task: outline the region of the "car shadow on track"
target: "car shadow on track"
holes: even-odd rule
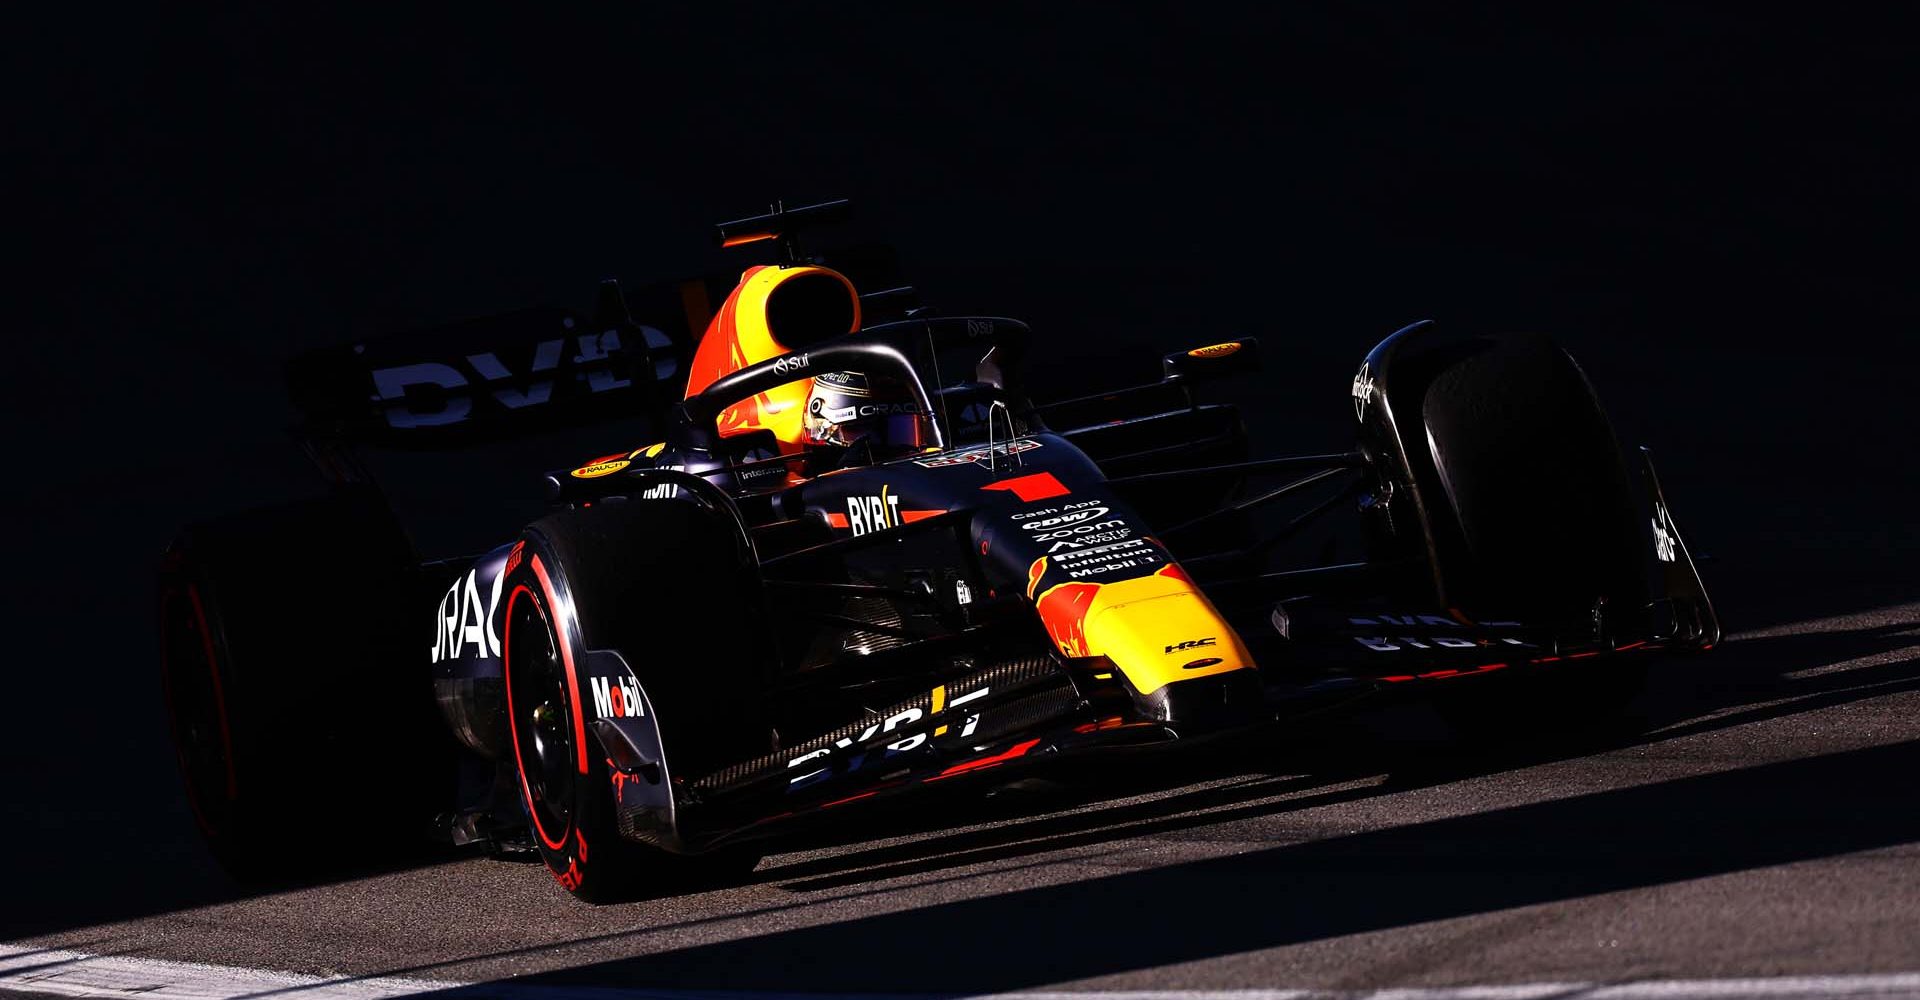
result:
[[[775,846],[788,854],[763,866],[749,880],[789,890],[799,906],[815,894],[839,890],[890,891],[881,883],[978,864],[990,864],[1318,807],[1597,753],[1666,741],[1919,688],[1920,620],[1899,616],[1860,627],[1761,635],[1732,641],[1708,656],[1666,659],[1624,731],[1562,734],[1558,740],[1503,747],[1465,744],[1453,738],[1433,713],[1417,706],[1327,721],[1255,747],[1227,746],[1117,768],[1093,761],[1050,794],[1001,794],[985,800],[948,796],[938,809],[908,806],[851,814],[838,827],[810,832]],[[67,895],[63,904],[12,909],[0,923],[12,938],[346,880],[447,859],[441,852],[380,866],[337,870],[294,883],[270,886],[197,882],[176,891],[139,895]],[[796,858],[806,848],[832,849]],[[41,895],[26,884],[23,898]]]
[[[1129,780],[1106,780],[1083,768],[1084,785],[1069,785],[1062,796],[1035,798],[1027,807],[1057,810],[1050,814],[875,847],[763,866],[752,878],[796,892],[824,891],[979,863],[994,862],[1309,808],[1689,736],[1919,688],[1920,623],[1905,620],[1852,630],[1757,637],[1730,643],[1714,655],[1665,659],[1644,693],[1613,726],[1585,729],[1574,727],[1507,746],[1461,741],[1428,712],[1401,707],[1316,726],[1264,746],[1227,746],[1190,763],[1195,768],[1159,768]],[[851,823],[841,836],[864,839],[915,832],[915,820],[887,815],[870,824]],[[1211,772],[1242,775],[1238,781],[1114,805],[1101,802],[1193,782]],[[946,815],[951,823],[995,817],[957,810]],[[1275,774],[1247,776],[1245,772],[1264,768]]]
[[[823,891],[985,862],[994,862],[1135,837],[1156,835],[1243,818],[1355,800],[1378,794],[1377,786],[1312,791],[1341,783],[1337,778],[1321,777],[1257,779],[1134,803],[1073,812],[825,858],[786,863],[756,871],[756,880],[774,882],[793,892]]]
[[[1920,840],[1920,803],[1889,777],[1920,767],[1920,740],[1772,763],[1292,844],[598,963],[516,979],[518,985],[675,987],[829,993],[911,990],[936,980],[942,990],[1012,990],[1871,849]],[[567,941],[612,948],[707,923],[800,912],[813,903],[889,894],[888,881],[916,876],[915,886],[968,880],[974,873],[939,873],[981,863],[1005,873],[1048,866],[1038,855],[1274,815],[1688,736],[1920,687],[1919,646],[1905,621],[1857,628],[1741,639],[1709,657],[1671,661],[1637,708],[1654,733],[1585,734],[1553,744],[1500,748],[1451,744],[1435,723],[1402,716],[1332,726],[1333,733],[1303,733],[1251,759],[1228,748],[1126,781],[1103,777],[1058,794],[945,812],[945,825],[880,812],[840,835],[862,839],[919,834],[918,839],[772,862],[753,879],[792,891],[791,901]],[[400,976],[447,967],[441,963],[382,972]],[[954,823],[986,820],[998,824],[954,830]]]
[[[1912,773],[1920,764],[1920,740],[1686,778],[1042,887],[597,964],[516,980],[520,984],[654,986],[696,983],[705,988],[830,992],[912,989],[936,970],[942,990],[1008,990],[1093,977],[1889,846],[1920,839],[1920,801],[1888,776]]]

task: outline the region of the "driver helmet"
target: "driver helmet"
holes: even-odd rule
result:
[[[834,371],[815,376],[803,420],[807,445],[831,448],[851,448],[864,442],[877,461],[921,451],[935,442],[930,419],[910,386],[900,379],[854,371]]]

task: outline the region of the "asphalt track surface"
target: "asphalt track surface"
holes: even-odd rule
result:
[[[831,993],[1285,988],[1327,990],[1915,972],[1920,963],[1920,679],[1920,603],[1790,622],[1737,634],[1712,656],[1664,662],[1626,732],[1538,738],[1526,746],[1485,746],[1461,739],[1423,708],[1393,709],[1251,750],[1203,754],[1148,768],[1069,775],[1057,783],[867,814],[854,829],[827,831],[765,860],[747,884],[695,895],[597,908],[573,902],[539,865],[468,858],[23,936],[13,946],[190,961],[323,976],[392,977],[522,986]]]

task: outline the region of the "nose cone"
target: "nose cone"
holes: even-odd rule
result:
[[[1262,692],[1255,666],[1238,634],[1174,564],[1138,578],[1102,583],[1074,582],[1051,588],[1037,600],[1037,610],[1063,652],[1070,656],[1104,655],[1119,670],[1144,715],[1200,731],[1254,721],[1261,716]]]
[[[1160,575],[1106,585],[1094,599],[1084,626],[1088,648],[1113,660],[1140,694],[1149,695],[1170,684],[1254,667],[1239,637],[1204,597],[1184,583]]]

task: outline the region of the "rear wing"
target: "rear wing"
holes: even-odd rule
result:
[[[302,420],[300,431],[309,440],[405,449],[445,449],[615,419],[643,417],[662,427],[683,394],[688,361],[713,312],[740,278],[736,269],[710,275],[623,291],[616,281],[603,282],[592,314],[561,307],[531,308],[322,349],[295,358],[286,368],[287,386]],[[835,253],[835,265],[877,295],[869,298],[874,306],[902,307],[899,270],[891,248],[863,244]]]
[[[593,314],[557,307],[531,308],[323,349],[295,358],[287,367],[288,387],[307,436],[392,447],[444,448],[615,417],[658,413],[679,395],[687,360],[716,300],[710,279],[697,279],[642,288],[629,300],[615,281],[602,282]]]

